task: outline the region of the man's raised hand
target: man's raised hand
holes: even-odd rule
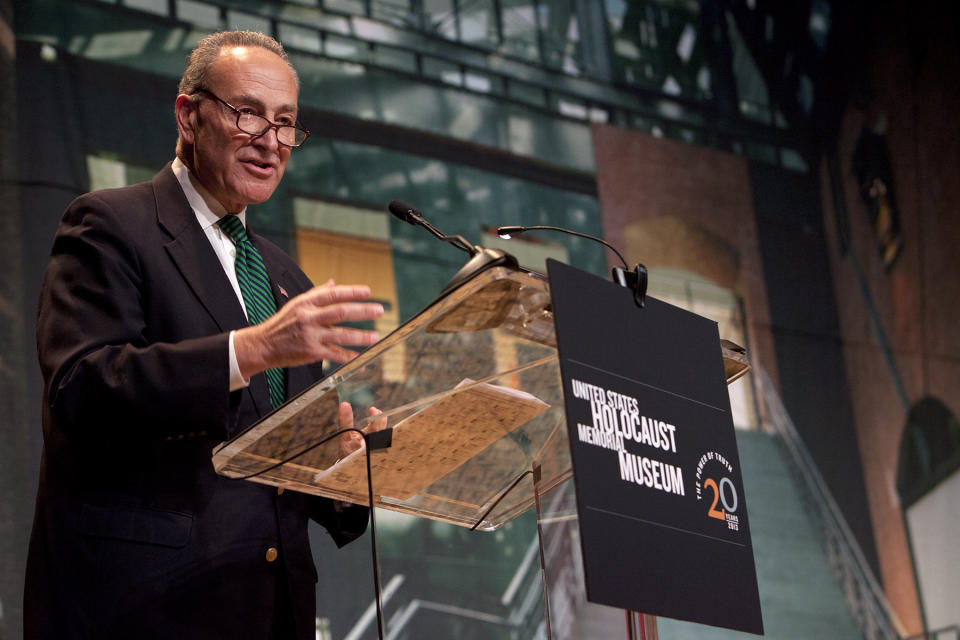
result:
[[[293,298],[263,323],[237,330],[234,335],[234,346],[241,374],[246,378],[270,368],[285,368],[325,360],[343,363],[352,359],[357,354],[345,346],[370,346],[380,338],[376,332],[336,326],[344,322],[371,320],[383,315],[383,307],[378,303],[362,302],[370,296],[370,287],[363,285],[337,285],[331,280],[323,285],[317,286]]]

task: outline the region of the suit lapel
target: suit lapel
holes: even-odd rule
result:
[[[156,199],[158,222],[171,237],[164,247],[183,277],[194,292],[200,304],[210,315],[221,331],[227,331],[247,325],[246,318],[220,262],[188,203],[179,184],[168,165],[152,180]]]
[[[212,318],[220,330],[224,332],[248,326],[248,322],[240,303],[217,257],[187,200],[180,185],[168,164],[152,181],[156,202],[158,222],[171,238],[165,245],[165,249],[183,277],[193,291],[200,305]],[[257,411],[261,416],[270,412],[269,394],[265,375],[252,376],[248,391]]]

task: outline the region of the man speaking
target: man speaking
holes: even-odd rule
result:
[[[376,333],[336,326],[339,322],[369,320],[383,314],[382,306],[367,302],[368,286],[313,285],[287,255],[246,227],[245,206],[266,201],[277,187],[292,151],[310,136],[297,119],[298,79],[279,43],[258,33],[218,32],[201,41],[189,57],[174,108],[179,135],[175,159],[148,183],[86,194],[70,204],[57,231],[40,298],[37,341],[44,382],[44,449],[36,512],[28,560],[24,613],[26,638],[314,638],[316,575],[307,534],[308,517],[324,525],[339,546],[364,532],[368,509],[215,475],[210,459],[213,447],[261,418],[321,376],[321,360],[344,362],[355,354],[345,347],[371,345]],[[358,436],[340,438],[342,451],[359,447]],[[350,406],[341,406],[341,427],[353,425]]]

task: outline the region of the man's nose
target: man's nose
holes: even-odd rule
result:
[[[281,125],[271,125],[261,134],[253,138],[253,143],[258,146],[262,146],[271,150],[279,148],[280,144],[278,140],[278,127]]]

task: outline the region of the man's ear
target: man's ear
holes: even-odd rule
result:
[[[186,144],[193,144],[197,123],[197,111],[199,104],[191,99],[191,97],[185,94],[179,94],[176,100],[175,107],[175,116],[180,137]]]

